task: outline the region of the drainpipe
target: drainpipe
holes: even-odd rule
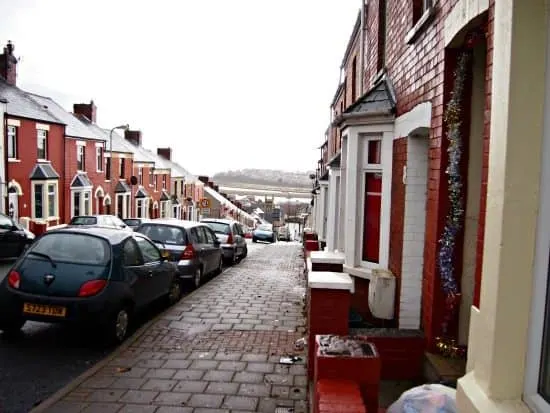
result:
[[[9,211],[8,186],[8,173],[7,168],[8,164],[7,147],[7,106],[8,102],[5,98],[0,98],[0,118],[2,121],[0,124],[1,129],[0,132],[0,147],[1,151],[0,151],[2,166],[0,169],[1,174],[0,179],[0,212],[4,213]]]
[[[361,0],[361,10],[360,33],[360,74],[361,78],[360,83],[360,92],[359,96],[362,96],[364,93],[364,83],[365,61],[365,19],[365,4],[367,0]]]

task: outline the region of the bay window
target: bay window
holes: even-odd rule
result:
[[[160,204],[160,218],[165,218],[169,217],[169,215],[170,201],[161,201]]]
[[[32,214],[32,219],[44,219],[42,220],[54,219],[58,217],[58,185],[57,181],[33,181],[32,188],[32,196],[31,200]]]
[[[380,255],[381,210],[382,206],[382,188],[381,139],[366,139],[366,148],[367,162],[366,167],[367,171],[363,175],[363,220],[362,247],[361,256],[363,261],[379,264]]]
[[[81,190],[72,190],[71,209],[71,218],[75,216],[86,215],[91,215],[91,189],[85,189]]]
[[[115,211],[115,215],[121,219],[131,218],[130,204],[130,200],[131,194],[128,192],[118,193],[116,195]]]
[[[149,199],[147,198],[137,198],[136,201],[136,218],[148,218],[149,203]]]

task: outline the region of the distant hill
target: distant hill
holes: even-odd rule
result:
[[[297,188],[302,187],[311,187],[312,183],[309,176],[313,171],[305,172],[290,172],[277,170],[259,169],[243,169],[241,170],[233,170],[216,173],[212,178],[215,184],[227,184],[229,183],[236,184],[240,183],[245,184],[253,184],[270,186],[291,187]]]

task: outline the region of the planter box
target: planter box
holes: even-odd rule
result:
[[[314,384],[322,380],[349,380],[358,384],[366,407],[368,412],[378,412],[378,397],[380,384],[381,364],[380,357],[375,345],[361,338],[342,336],[317,335],[315,342],[314,373]],[[334,344],[337,342],[348,344],[340,348],[345,349],[350,348],[355,349],[355,353],[333,352],[330,351],[331,347],[326,345],[328,343]]]

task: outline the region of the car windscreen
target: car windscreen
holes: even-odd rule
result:
[[[96,225],[97,223],[97,219],[96,217],[88,216],[79,216],[71,219],[70,224],[71,225]]]
[[[65,233],[55,233],[45,234],[34,243],[29,250],[28,258],[36,258],[40,259],[40,254],[48,257],[53,261],[80,264],[104,266],[109,262],[111,254],[111,249],[109,243],[105,240],[98,237],[85,234],[67,232]]]
[[[140,222],[141,223],[139,219],[126,219],[122,221],[129,226],[139,226]]]
[[[228,235],[230,232],[230,227],[228,224],[216,222],[202,222],[205,224],[209,226],[215,233]]]
[[[265,231],[272,231],[272,227],[269,225],[260,225],[258,228],[258,230]]]
[[[185,230],[179,227],[166,225],[150,224],[144,224],[139,227],[137,231],[145,235],[155,242],[160,242],[164,244],[171,245],[187,245],[187,239]]]

